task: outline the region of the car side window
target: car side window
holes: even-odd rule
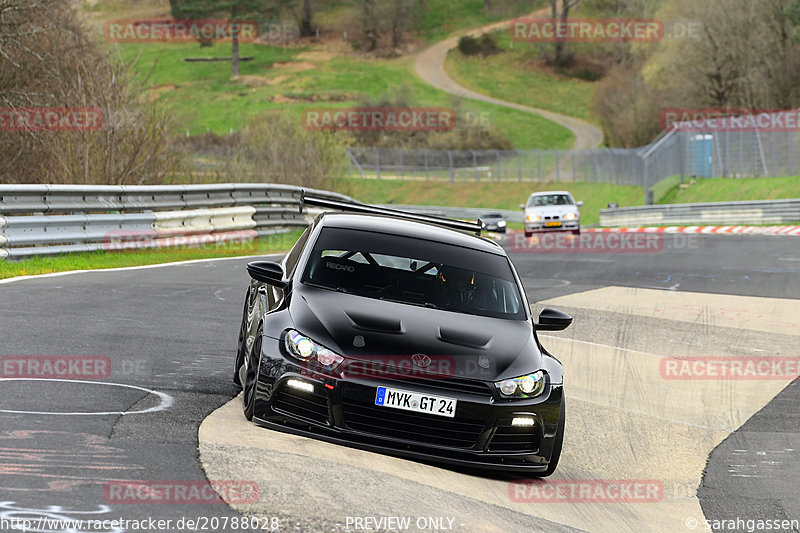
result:
[[[302,252],[308,239],[310,232],[310,226],[304,232],[287,255],[284,261],[284,266],[285,274],[287,278],[291,277],[296,267]]]

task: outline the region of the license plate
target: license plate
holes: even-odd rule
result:
[[[375,405],[381,406],[454,418],[457,400],[452,398],[443,397],[430,395],[384,387],[378,387],[375,401]]]
[[[563,224],[559,221],[548,221],[550,222],[545,222],[545,227],[559,227]]]

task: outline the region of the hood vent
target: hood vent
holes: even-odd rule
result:
[[[354,311],[345,311],[346,315],[348,316],[355,327],[360,329],[378,332],[390,333],[395,334],[399,334],[403,332],[401,320],[361,313]]]
[[[447,343],[474,348],[485,348],[492,339],[491,335],[475,333],[474,331],[470,331],[458,330],[440,327],[439,330],[439,339]]]

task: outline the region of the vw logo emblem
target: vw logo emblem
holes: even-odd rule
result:
[[[412,361],[414,365],[418,367],[425,368],[430,365],[432,361],[430,357],[424,354],[414,354],[412,357]]]

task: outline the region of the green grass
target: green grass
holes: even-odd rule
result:
[[[617,202],[620,206],[643,205],[644,195],[642,187],[587,183],[477,183],[463,182],[453,183],[401,181],[395,180],[375,180],[344,179],[336,181],[344,192],[365,203],[456,206],[490,208],[516,210],[519,204],[525,202],[530,194],[534,192],[550,190],[569,190],[576,199],[584,201],[584,205],[581,209],[583,223],[587,225],[597,223],[599,219],[599,210],[606,207],[609,202]]]
[[[480,56],[465,56],[456,50],[449,52],[445,65],[446,72],[461,84],[476,91],[500,99],[564,114],[589,121],[595,121],[590,108],[592,96],[595,85],[591,82],[556,74],[543,69],[537,59],[532,43],[515,43],[510,49],[510,38],[507,31],[503,30],[494,33],[502,52],[484,58]]]
[[[800,198],[800,176],[772,178],[697,178],[696,183],[685,189],[680,189],[677,184],[670,188],[657,203],[665,204],[670,203],[687,203],[756,200],[764,200]],[[691,180],[685,179],[686,184]]]
[[[254,255],[286,251],[295,243],[301,232],[296,230],[287,233],[261,238],[250,243],[231,243],[191,248],[161,249],[85,252],[56,256],[42,256],[16,261],[0,261],[0,279],[26,275],[32,275],[75,270],[89,270],[146,265],[201,259]]]
[[[364,95],[375,98],[404,86],[414,106],[448,107],[452,105],[451,96],[427,85],[413,74],[413,58],[382,60],[361,59],[348,56],[327,56],[306,49],[277,47],[257,44],[242,44],[241,56],[253,56],[255,60],[241,63],[241,77],[235,81],[230,78],[230,65],[226,63],[186,63],[183,58],[200,56],[221,57],[230,55],[230,44],[201,48],[194,44],[119,44],[122,59],[129,62],[139,57],[136,69],[142,75],[153,72],[148,82],[153,98],[165,99],[180,125],[179,132],[201,133],[207,130],[220,134],[241,129],[254,116],[264,111],[280,110],[295,116],[300,122],[303,109],[353,106]],[[491,124],[506,132],[517,148],[569,148],[574,140],[569,130],[535,115],[523,114],[508,108],[470,101],[464,103],[464,108],[486,117]]]
[[[422,38],[429,42],[436,42],[459,30],[475,28],[494,22],[528,14],[536,9],[544,6],[544,2],[540,0],[533,2],[529,0],[505,0],[501,2],[493,2],[496,7],[490,12],[484,11],[484,0],[426,0],[426,10],[424,20],[418,19],[415,25]]]

